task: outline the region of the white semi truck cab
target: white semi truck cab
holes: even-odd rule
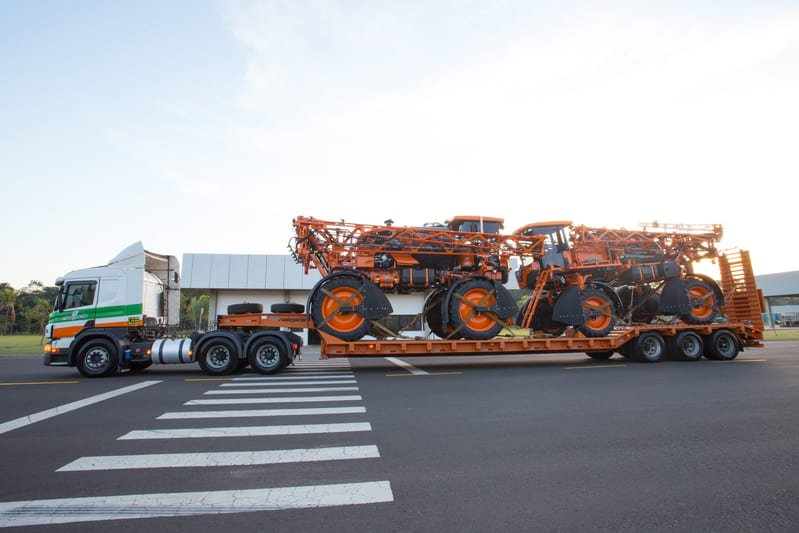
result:
[[[221,330],[205,333],[195,332],[189,337],[177,338],[175,333],[179,324],[180,298],[179,262],[175,257],[146,251],[140,241],[127,247],[104,266],[75,270],[56,280],[60,289],[45,331],[48,342],[45,346],[44,365],[76,366],[83,376],[94,377],[111,375],[119,369],[142,369],[154,364],[199,363],[203,370],[212,375],[227,374],[251,364],[257,372],[274,373],[293,361],[302,344],[301,337],[286,331],[264,331],[257,328]],[[239,304],[228,309],[234,312],[261,312],[256,304]]]

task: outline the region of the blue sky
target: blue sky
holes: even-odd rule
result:
[[[537,220],[570,219],[591,225],[632,227],[642,221],[725,224],[724,246],[749,248],[759,273],[799,269],[795,253],[785,253],[785,235],[795,225],[799,99],[799,7],[790,2],[537,2],[533,1],[349,2],[189,2],[13,1],[0,2],[0,190],[3,199],[0,279],[19,287],[34,279],[48,283],[68,270],[103,263],[136,239],[157,252],[283,253],[295,215],[378,223],[390,217],[401,224],[417,224],[466,213],[506,217],[509,230]]]

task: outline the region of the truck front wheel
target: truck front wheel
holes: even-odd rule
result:
[[[238,351],[233,342],[225,338],[211,339],[203,346],[198,358],[199,365],[206,374],[213,375],[225,375],[234,372],[238,366]]]
[[[108,376],[116,372],[118,365],[118,351],[112,343],[104,339],[96,339],[88,342],[80,349],[77,360],[77,368],[82,375],[89,378]]]

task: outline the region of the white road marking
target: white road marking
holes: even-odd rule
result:
[[[354,376],[350,373],[342,373],[337,375],[314,376],[308,375],[260,377],[241,377],[233,378],[234,382],[248,381],[265,382],[299,380],[325,380],[348,379],[352,379]]]
[[[368,482],[292,487],[195,492],[137,494],[8,502],[0,502],[0,527],[43,525],[96,521],[185,516],[293,509],[392,502],[394,498],[389,481]]]
[[[325,385],[354,384],[358,382],[353,379],[349,380],[343,380],[329,381],[325,380],[319,381],[280,381],[258,382],[249,381],[249,382],[226,383],[219,385],[222,387],[256,387],[279,386],[313,385]]]
[[[357,459],[376,458],[381,457],[376,445],[364,445],[321,448],[250,451],[189,453],[149,454],[109,456],[92,456],[82,457],[56,470],[56,472],[169,468],[235,466],[244,466]]]
[[[160,383],[160,379],[153,381],[146,381],[86,398],[22,417],[0,424],[0,434],[1,434],[47,419],[113,398],[122,395]]]
[[[357,391],[360,389],[356,386],[354,387],[318,387],[296,388],[264,388],[250,389],[218,390],[212,390],[204,393],[204,395],[224,395],[247,394],[264,394],[287,393],[325,392],[342,391]]]
[[[314,370],[290,369],[286,369],[282,371],[280,375],[285,376],[290,374],[308,376],[312,375],[315,376],[328,376],[353,375],[352,370],[340,370],[318,371]]]
[[[225,405],[248,404],[287,403],[303,403],[326,402],[361,401],[362,397],[359,395],[347,395],[343,396],[319,396],[297,397],[282,397],[260,398],[235,398],[213,399],[202,399],[187,401],[183,405]]]
[[[177,429],[135,430],[121,436],[116,440],[170,439],[191,438],[242,437],[271,436],[276,435],[296,435],[332,433],[359,432],[371,431],[373,427],[367,422],[353,423],[320,424],[300,425],[249,426],[239,427],[220,427]]]
[[[425,375],[429,373],[425,371],[415,367],[409,363],[400,359],[393,357],[385,357],[386,360],[406,370],[412,374],[417,375]]]
[[[187,419],[210,418],[232,418],[255,417],[292,416],[317,415],[346,414],[358,414],[366,412],[366,408],[361,406],[353,407],[313,408],[266,409],[244,410],[202,411],[174,412],[167,412],[156,418],[159,419]]]

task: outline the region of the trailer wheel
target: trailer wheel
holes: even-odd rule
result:
[[[450,303],[450,323],[455,330],[466,339],[484,340],[494,338],[501,330],[503,325],[497,316],[486,309],[496,305],[496,298],[493,284],[487,280],[477,278],[466,281],[455,288]]]
[[[248,352],[248,359],[249,363],[254,370],[261,374],[274,374],[287,364],[288,360],[285,349],[278,340],[269,338],[265,338],[255,342]]]
[[[98,339],[87,342],[80,350],[77,359],[77,368],[82,375],[88,378],[109,376],[116,372],[118,365],[118,350],[110,341],[103,339]]]
[[[197,359],[202,370],[209,375],[225,375],[234,372],[238,366],[238,349],[231,340],[224,338],[216,338],[208,341],[203,347]]]
[[[642,333],[636,338],[630,341],[629,352],[630,357],[637,361],[651,363],[662,361],[665,351],[665,343],[663,337],[659,334],[651,331]]]
[[[362,304],[365,298],[364,287],[360,280],[349,276],[340,276],[331,279],[322,284],[316,292],[313,297],[311,314],[315,325],[319,329],[345,341],[355,341],[367,334],[371,325],[362,315],[355,311],[342,311],[341,308],[353,308]]]
[[[720,329],[705,338],[705,356],[709,359],[727,361],[735,359],[738,354],[740,349],[737,337],[731,331],[724,329]]]
[[[606,360],[612,357],[616,350],[608,350],[606,351],[599,351],[585,352],[589,357],[596,360]]]
[[[614,303],[607,294],[600,290],[592,288],[585,288],[580,294],[582,308],[585,315],[585,323],[577,327],[586,337],[603,337],[608,335],[612,330],[616,323],[616,311]]]
[[[676,335],[667,338],[667,351],[672,359],[683,361],[696,361],[701,358],[703,351],[703,342],[701,337],[694,331],[679,331]]]
[[[712,287],[705,282],[695,279],[686,279],[684,284],[690,307],[690,312],[679,316],[686,323],[697,325],[711,324],[716,317],[718,312],[718,307],[716,299],[716,295]]]

